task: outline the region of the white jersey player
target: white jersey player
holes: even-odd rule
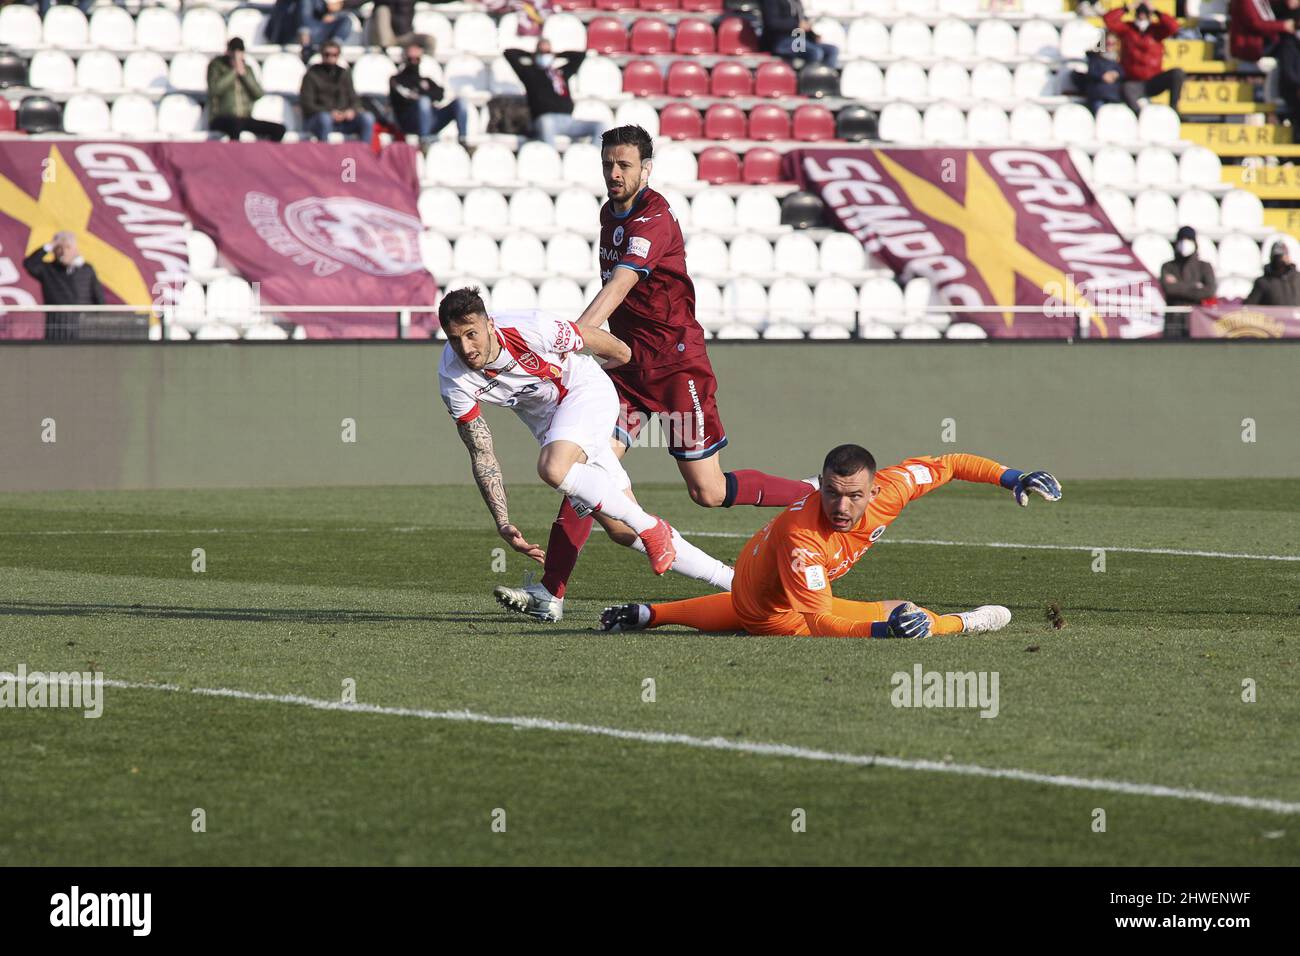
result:
[[[538,310],[488,314],[476,288],[448,292],[439,307],[439,321],[448,339],[439,368],[440,393],[470,454],[474,477],[503,539],[515,550],[543,563],[545,551],[529,543],[509,518],[503,479],[486,421],[481,416],[481,403],[510,407],[541,444],[537,473],[545,482],[567,496],[580,513],[600,512],[630,527],[632,547],[646,552],[656,575],[671,569],[726,587],[730,584],[730,568],[684,541],[663,519],[647,514],[632,497],[630,480],[609,444],[621,408],[612,382],[594,358],[577,353],[584,347],[613,366],[628,360],[629,350],[623,342],[601,329],[580,330],[572,323]],[[551,597],[550,602],[533,600],[535,618],[560,620],[563,600]]]

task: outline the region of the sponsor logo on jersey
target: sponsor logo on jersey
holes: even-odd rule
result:
[[[615,227],[612,238],[613,245],[621,245],[624,235],[624,227],[620,225]]]
[[[933,479],[930,470],[922,465],[909,465],[906,470],[910,474],[917,485],[921,485],[931,483]]]
[[[616,261],[619,259],[620,255],[617,250],[610,248],[603,247],[600,247],[599,256],[602,261]]]
[[[814,564],[819,560],[819,556],[811,550],[803,548],[795,548],[791,550],[791,567],[794,572],[801,573]]]
[[[488,384],[477,389],[473,392],[475,399],[486,393],[492,390],[502,383],[499,378],[494,378]]]
[[[886,529],[886,525],[880,525],[872,531],[869,537],[869,541],[873,543],[879,539],[882,536]]]
[[[653,218],[657,218],[663,214],[657,214],[652,217],[643,217],[633,220],[634,223],[646,223],[651,222]]]
[[[562,353],[580,348],[582,344],[573,327],[570,323],[564,322],[559,327],[552,348],[553,352]]]
[[[812,590],[824,590],[828,585],[827,577],[825,569],[819,565],[815,565],[805,568],[803,573],[807,587]]]
[[[648,257],[651,246],[651,241],[643,237],[631,237],[628,242],[628,255],[644,258]]]

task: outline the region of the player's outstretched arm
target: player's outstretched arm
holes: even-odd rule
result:
[[[627,344],[610,333],[600,328],[583,328],[582,336],[585,347],[594,355],[603,361],[605,368],[613,368],[624,364],[631,360],[631,351]]]
[[[630,268],[615,266],[610,277],[576,322],[585,336],[589,329],[598,329],[604,324],[623,301],[640,278],[640,273]]]
[[[544,550],[527,542],[517,528],[510,523],[502,470],[495,455],[491,432],[486,422],[480,415],[469,421],[457,423],[457,430],[470,455],[472,473],[482,496],[497,526],[498,533],[514,550],[527,555],[540,563],[544,562],[545,554]]]
[[[946,479],[944,472],[957,479],[976,482],[995,483],[1012,491],[1016,502],[1027,507],[1030,493],[1036,494],[1048,501],[1059,501],[1062,495],[1060,482],[1048,472],[1039,470],[1026,472],[1006,467],[993,460],[974,455],[958,453],[941,456],[939,460],[942,465],[940,476],[941,482]]]

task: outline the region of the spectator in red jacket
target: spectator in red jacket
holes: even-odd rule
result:
[[[1295,34],[1297,21],[1294,13],[1300,5],[1300,0],[1286,0],[1278,5],[1283,16],[1291,15],[1286,19],[1280,19],[1267,0],[1231,0],[1229,18],[1230,38],[1229,51],[1233,58],[1253,62],[1265,55],[1275,57],[1277,64],[1279,93],[1286,104],[1292,124],[1300,119],[1300,49]]]
[[[1174,36],[1179,30],[1178,20],[1162,12],[1153,12],[1146,3],[1139,2],[1124,8],[1115,8],[1102,17],[1106,27],[1120,41],[1120,61],[1125,80],[1122,87],[1123,99],[1135,113],[1139,111],[1141,98],[1154,96],[1167,91],[1170,95],[1170,105],[1176,110],[1185,76],[1181,68],[1162,71],[1164,39]],[[1125,21],[1123,17],[1130,12],[1134,15],[1133,21]]]

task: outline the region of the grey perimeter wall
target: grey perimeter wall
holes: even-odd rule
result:
[[[864,444],[884,463],[914,454],[969,450],[1021,467],[1049,467],[1060,477],[1295,477],[1300,469],[1300,342],[1011,344],[846,344],[716,344],[710,351],[720,383],[719,404],[731,444],[722,454],[726,467],[753,467],[793,476],[813,474],[828,447],[848,441]],[[436,392],[437,346],[393,343],[283,345],[196,343],[168,345],[7,345],[0,348],[0,490],[467,483],[467,458]],[[508,481],[534,481],[535,442],[509,412],[488,412]],[[626,460],[634,480],[674,480],[675,464],[662,448],[641,448]],[[343,442],[343,419],[355,420],[356,442]],[[1243,419],[1253,419],[1256,441],[1243,442]],[[948,418],[957,441],[941,440]]]

